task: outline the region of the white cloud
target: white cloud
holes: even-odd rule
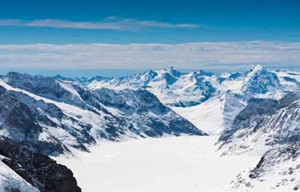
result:
[[[54,19],[34,20],[27,21],[23,20],[18,20],[10,19],[0,20],[0,26],[13,26],[36,27],[43,27],[58,28],[81,29],[95,29],[102,30],[100,29],[115,30],[138,30],[144,28],[197,28],[201,26],[194,24],[173,24],[164,22],[152,21],[133,19],[124,19],[117,17],[109,17],[99,22],[88,22],[61,20]]]
[[[280,65],[284,68],[290,66],[299,66],[300,62],[300,43],[282,42],[272,42],[257,41],[253,42],[209,42],[178,44],[129,44],[125,45],[113,44],[70,44],[64,45],[42,44],[20,45],[0,45],[0,67],[17,67],[24,68],[28,67],[37,68],[64,69],[93,69],[108,68],[131,69],[162,68],[173,65],[178,68],[206,68],[210,66],[225,68],[229,66],[234,67],[251,64],[262,64],[267,63],[273,65]]]

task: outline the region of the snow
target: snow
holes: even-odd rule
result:
[[[159,139],[140,139],[117,143],[97,139],[98,145],[90,147],[90,153],[74,150],[75,157],[70,154],[56,158],[59,162],[68,166],[73,172],[84,192],[104,191],[111,192],[184,191],[192,192],[197,191],[215,192],[236,191],[230,188],[230,184],[239,174],[243,177],[249,179],[249,170],[254,168],[264,152],[271,148],[264,143],[270,138],[275,138],[277,132],[268,128],[281,126],[284,133],[290,133],[285,130],[294,131],[297,127],[295,121],[287,121],[292,117],[287,114],[281,124],[270,124],[281,117],[283,112],[273,115],[266,130],[258,132],[246,137],[239,137],[247,134],[247,129],[242,129],[236,132],[236,138],[232,140],[233,146],[217,151],[218,146],[215,144],[221,132],[231,125],[234,118],[246,105],[245,101],[236,97],[231,93],[245,94],[252,81],[254,76],[264,69],[259,65],[235,78],[230,79],[228,74],[223,74],[224,81],[220,84],[216,76],[201,76],[204,82],[209,82],[217,92],[209,91],[209,86],[198,87],[195,73],[188,73],[177,76],[166,70],[156,70],[157,75],[153,77],[149,72],[119,80],[114,79],[100,81],[96,80],[89,84],[87,88],[94,89],[105,87],[121,90],[126,88],[139,89],[147,85],[147,89],[177,113],[211,136],[207,137],[194,137],[188,136],[173,138],[166,135]],[[61,102],[54,101],[8,85],[4,80],[0,80],[0,85],[9,90],[18,91],[38,100],[57,105],[66,114],[83,123],[92,125],[91,135],[97,138],[97,131],[101,130],[109,138],[109,133],[105,131],[105,114],[99,110],[99,115],[72,105]],[[287,91],[299,89],[300,73],[284,71],[275,71],[280,83],[272,86],[267,78],[275,82],[270,76],[258,75],[259,79],[258,84],[255,80],[253,84],[259,88],[261,83],[267,87],[267,93],[254,92],[255,97],[280,99]],[[276,167],[263,178],[267,182],[252,181],[252,186],[240,189],[240,191],[250,191],[263,192],[271,189],[286,178],[295,185],[292,175],[282,176],[282,172],[291,167],[297,167],[299,162],[288,162]],[[12,170],[0,161],[0,192],[4,191],[5,186],[16,186],[26,191],[36,191]],[[64,130],[53,127],[45,126],[44,132],[39,135],[39,140],[50,141],[52,136],[66,144],[72,146],[76,145],[77,139]],[[143,123],[152,118],[159,118],[150,112],[142,116],[134,114],[125,120],[132,122],[134,128],[143,128]],[[176,103],[199,102],[207,89],[209,93],[208,100],[196,106],[174,107]],[[81,98],[71,84],[59,82],[61,86],[75,97]],[[103,106],[114,116],[126,115],[116,108]],[[68,119],[63,119],[61,123],[76,128],[80,131],[80,126]],[[135,138],[139,137],[132,132],[124,130],[129,138]],[[273,189],[289,191],[290,184],[283,187]],[[160,119],[163,123],[168,124],[167,117],[174,114],[168,113],[165,118]],[[166,77],[171,77],[177,80],[169,84]],[[134,106],[133,100],[128,99],[127,104]],[[9,134],[0,129],[1,135]],[[52,121],[58,121],[54,118],[49,117]],[[227,156],[220,156],[226,152]]]
[[[223,121],[223,108],[222,101],[215,99],[213,100],[209,100],[199,105],[198,105],[191,107],[181,108],[183,107],[172,107],[172,110],[179,114],[194,124],[198,129],[202,130],[210,135],[219,135],[224,128]]]
[[[60,86],[66,90],[71,93],[75,96],[81,100],[82,100],[79,94],[78,93],[71,85],[60,82],[59,81]]]
[[[195,106],[182,108],[183,107],[171,107],[171,109],[192,123],[199,129],[211,135],[220,135],[224,129],[226,129],[230,127],[233,121],[235,116],[244,108],[246,104],[241,100],[237,98],[230,94],[224,94],[215,96],[200,104]]]
[[[117,90],[127,89],[146,89],[158,97],[161,102],[168,105],[175,105],[181,103],[185,103],[187,106],[189,102],[193,102],[198,103],[207,96],[204,94],[213,94],[213,89],[207,83],[212,83],[218,87],[216,76],[211,76],[200,75],[200,72],[182,73],[178,71],[174,70],[174,67],[169,69],[159,70],[152,70],[139,74],[120,79],[102,80],[98,81],[96,80],[90,83],[87,87],[93,90],[97,89],[106,88]],[[200,76],[203,78],[203,82],[199,80],[198,81],[196,76]],[[172,79],[171,82],[169,82],[170,78]],[[198,85],[199,82],[202,85]]]
[[[16,173],[0,160],[0,192],[18,191],[23,192],[39,192],[39,191],[28,183]],[[3,157],[0,158],[1,160]]]
[[[59,163],[64,164],[72,170],[80,186],[84,192],[94,192],[99,190],[109,192],[145,192],[162,191],[183,192],[181,191],[196,192],[202,191],[211,192],[229,191],[229,183],[233,179],[243,170],[253,168],[260,158],[259,156],[227,156],[221,157],[220,152],[216,152],[217,146],[214,145],[218,137],[213,136],[205,137],[185,136],[184,137],[152,139],[148,138],[128,141],[119,143],[113,142],[103,142],[101,145],[91,148],[91,153],[77,152],[75,157],[71,157],[61,156],[57,159]]]
[[[257,168],[252,179],[248,177],[251,173],[253,176],[253,172],[246,171],[238,175],[237,179],[231,183],[232,190],[236,192],[250,191],[257,192],[263,191],[290,192],[298,190],[300,186],[300,161],[297,145],[293,150],[291,147],[287,148],[286,147],[281,147],[274,150],[269,151],[264,157],[263,163],[261,164],[260,168]],[[259,172],[257,169],[260,169]],[[294,151],[292,152],[288,150]]]
[[[81,122],[87,122],[92,125],[93,130],[92,128],[91,132],[94,137],[97,137],[96,133],[98,129],[100,126],[98,125],[103,125],[103,120],[101,117],[106,115],[103,112],[99,111],[97,112],[101,115],[100,116],[90,111],[81,109],[81,108],[63,102],[59,102],[52,100],[39,96],[27,91],[17,88],[15,88],[9,85],[2,80],[0,80],[0,86],[3,86],[5,89],[13,91],[20,92],[29,96],[37,100],[41,100],[47,103],[55,104],[57,106],[66,114],[71,116],[77,119],[81,120]],[[57,130],[52,128],[53,129],[47,129],[50,130],[52,134],[58,133],[57,137],[60,136],[63,138],[65,144],[67,141],[66,142],[67,137],[72,139],[67,142],[71,143],[75,139],[70,137],[74,137],[66,133],[67,134],[60,135],[64,132],[62,130],[58,131]],[[63,120],[64,125],[65,124],[72,124],[74,127],[75,125],[68,121]],[[47,140],[45,135],[41,137],[41,139],[45,139]]]

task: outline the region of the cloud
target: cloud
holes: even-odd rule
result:
[[[165,22],[152,21],[133,19],[124,19],[117,17],[109,17],[99,22],[83,22],[63,20],[52,19],[36,20],[24,21],[26,20],[18,20],[10,19],[0,20],[0,26],[12,26],[35,27],[46,27],[55,28],[76,29],[85,29],[104,30],[102,29],[111,30],[137,30],[145,28],[197,28],[201,25],[193,24],[173,24]]]
[[[128,44],[124,45],[120,44],[68,44],[64,45],[44,44],[14,45],[0,45],[0,67],[28,68],[55,69],[135,69],[164,68],[169,66],[173,66],[180,68],[192,69],[213,67],[220,68],[231,68],[254,64],[267,64],[270,66],[277,66],[281,68],[294,67],[299,67],[300,59],[300,43],[294,42],[277,42],[252,41],[248,42],[208,42],[177,44]]]

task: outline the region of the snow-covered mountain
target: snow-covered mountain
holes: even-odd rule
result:
[[[256,167],[249,171],[247,170],[240,174],[232,183],[232,189],[235,191],[243,191],[247,190],[256,191],[276,190],[281,191],[287,191],[298,190],[300,185],[299,175],[300,167],[299,149],[300,139],[300,92],[286,94],[282,99],[277,100],[258,98],[254,98],[249,101],[247,105],[235,118],[230,128],[223,131],[219,139],[220,149],[224,155],[239,155],[245,153],[256,155],[262,154],[262,156]]]
[[[76,149],[85,151],[89,151],[89,146],[103,140],[120,141],[132,138],[158,137],[188,135],[203,136],[207,134],[198,129],[191,123],[161,103],[156,96],[145,90],[131,90],[127,89],[118,91],[104,88],[90,91],[81,81],[63,78],[59,80],[51,77],[35,76],[17,73],[9,73],[0,77],[0,134],[3,138],[0,143],[0,153],[3,157],[0,169],[3,169],[2,179],[0,178],[3,187],[12,187],[4,190],[17,190],[22,187],[22,191],[61,191],[70,192],[80,191],[74,178],[73,183],[62,183],[62,179],[66,182],[68,177],[72,178],[72,172],[61,167],[45,155],[54,156],[71,153]],[[52,176],[49,172],[56,172],[62,176]],[[15,176],[17,173],[20,177]]]
[[[225,150],[226,153],[236,153],[255,150],[253,151],[258,152],[260,150],[265,151],[265,149],[269,149],[277,145],[300,143],[300,93],[290,93],[280,100],[264,99],[253,99],[249,101],[247,105],[235,118],[231,127],[223,132],[219,140]]]
[[[260,65],[256,65],[246,72],[228,73],[224,73],[220,75],[215,75],[212,73],[201,70],[187,73],[181,72],[171,67],[172,68],[161,70],[150,70],[146,72],[118,79],[112,78],[95,78],[84,83],[91,89],[109,88],[118,90],[127,88],[130,89],[145,89],[151,92],[159,98],[166,105],[182,107],[188,107],[197,105],[220,93],[230,92],[234,94],[239,94],[249,98],[255,97],[279,99],[289,92],[299,88],[300,84],[300,74],[283,70],[274,71],[270,71],[264,68]]]
[[[300,140],[299,110],[300,106],[300,73],[283,70],[270,71],[258,65],[245,72],[240,72],[231,74],[225,73],[218,75],[202,71],[183,73],[172,68],[165,70],[152,70],[136,75],[118,79],[108,79],[100,78],[84,83],[90,89],[95,91],[107,88],[118,90],[130,89],[135,90],[148,90],[158,97],[162,103],[168,105],[176,112],[188,120],[200,129],[211,135],[220,135],[218,146],[223,155],[231,155],[238,156],[244,154],[257,157],[261,154],[261,159],[253,169],[242,172],[232,181],[229,191],[266,191],[271,190],[290,191],[299,189],[299,159],[297,151]]]
[[[109,88],[118,90],[123,89],[145,89],[151,92],[159,98],[164,104],[172,106],[184,106],[182,107],[193,106],[199,104],[206,100],[215,94],[217,90],[214,85],[217,81],[217,79],[212,73],[206,72],[201,70],[190,73],[184,73],[177,70],[171,67],[172,68],[161,70],[150,70],[146,72],[135,75],[117,79],[101,79],[95,80],[88,84],[88,88],[92,89]]]
[[[249,71],[244,72],[240,72],[232,74],[227,74],[229,75],[223,74],[224,75],[219,78],[219,80],[223,86],[224,85],[226,89],[239,94],[244,94],[252,96],[261,94],[262,95],[275,92],[280,86],[279,80],[276,74],[265,69],[262,66],[258,65],[249,70]]]
[[[116,91],[108,89],[90,90],[75,82],[67,83],[59,82],[53,78],[14,73],[10,73],[6,76],[3,76],[1,81],[0,94],[1,100],[0,104],[1,130],[1,135],[23,143],[42,153],[54,155],[70,151],[73,147],[88,151],[87,146],[101,140],[122,140],[130,138],[147,137],[160,137],[170,135],[178,136],[183,134],[200,135],[206,135],[202,131],[161,103],[154,95],[147,91],[143,90],[126,90]]]

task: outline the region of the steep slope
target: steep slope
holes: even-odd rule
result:
[[[231,74],[224,75],[219,78],[219,82],[224,86],[226,90],[230,90],[231,92],[244,95],[250,98],[255,97],[280,98],[284,89],[281,85],[277,75],[273,72],[268,71],[260,65],[256,65],[256,66],[252,68],[248,71]]]
[[[222,145],[222,147],[226,153],[237,153],[254,150],[256,152],[264,152],[268,149],[272,148],[273,146],[287,144],[294,144],[300,141],[300,93],[289,93],[279,101],[268,99],[252,99],[248,104],[245,109],[243,109],[235,119],[230,129],[224,131],[219,140]]]
[[[62,165],[55,163],[57,162],[48,157],[39,153],[32,152],[29,148],[23,146],[16,143],[11,140],[1,137],[0,140],[0,155],[2,155],[1,162],[2,160],[1,167],[4,168],[3,163],[7,165],[14,172],[5,170],[0,173],[1,176],[6,176],[3,174],[10,174],[7,176],[12,177],[13,180],[11,181],[4,180],[3,187],[7,187],[3,191],[26,191],[26,190],[46,192],[60,191],[69,192],[81,192],[81,189],[77,185],[76,179],[73,177],[73,173],[66,167]],[[37,189],[35,189],[28,184],[29,183]],[[20,176],[18,177],[16,176],[16,172]]]
[[[1,135],[10,138],[19,143],[29,146],[38,152],[51,155],[56,155],[60,153],[69,151],[68,146],[79,148],[83,150],[87,150],[84,143],[91,144],[96,142],[88,133],[91,128],[90,125],[80,121],[79,119],[64,112],[60,107],[66,107],[62,105],[59,107],[54,102],[50,102],[46,99],[44,100],[40,97],[34,97],[36,96],[25,92],[21,92],[21,90],[15,90],[2,82],[2,85],[6,86],[6,88],[0,86],[0,96],[1,100],[0,105]],[[78,111],[79,108],[74,107]]]
[[[70,87],[65,84],[60,83],[53,78],[52,77],[34,76],[14,72],[10,72],[5,76],[1,76],[0,78],[9,85],[13,87],[21,89],[32,93],[36,95],[56,101],[74,105],[81,107],[83,107],[86,105],[84,103],[76,92]]]
[[[286,89],[292,91],[300,88],[300,73],[298,72],[283,70],[276,70],[275,72],[279,79],[281,86],[282,84],[285,88]]]
[[[0,191],[3,192],[13,191],[26,192],[39,192],[39,190],[35,188],[30,184],[28,183],[21,177],[5,164],[1,161],[0,162]]]
[[[266,152],[262,157],[256,167],[249,171],[246,171],[238,175],[236,179],[232,181],[231,186],[232,191],[298,191],[300,188],[300,177],[299,179],[300,171],[300,147],[299,143],[297,144],[291,145],[272,149]]]
[[[237,114],[245,107],[245,102],[243,97],[241,96],[229,93],[225,93],[220,95],[215,96],[207,100],[207,101],[196,106],[183,108],[181,107],[172,107],[173,110],[184,117],[191,122],[197,127],[210,135],[219,135],[225,130],[229,128]]]
[[[246,106],[236,117],[230,129],[224,130],[219,139],[220,148],[223,155],[240,155],[245,153],[255,155],[263,155],[255,168],[250,171],[246,170],[242,172],[232,181],[230,191],[294,191],[298,190],[300,186],[300,182],[299,178],[300,170],[299,146],[300,142],[300,92],[288,94],[279,100],[265,99],[251,99]]]

